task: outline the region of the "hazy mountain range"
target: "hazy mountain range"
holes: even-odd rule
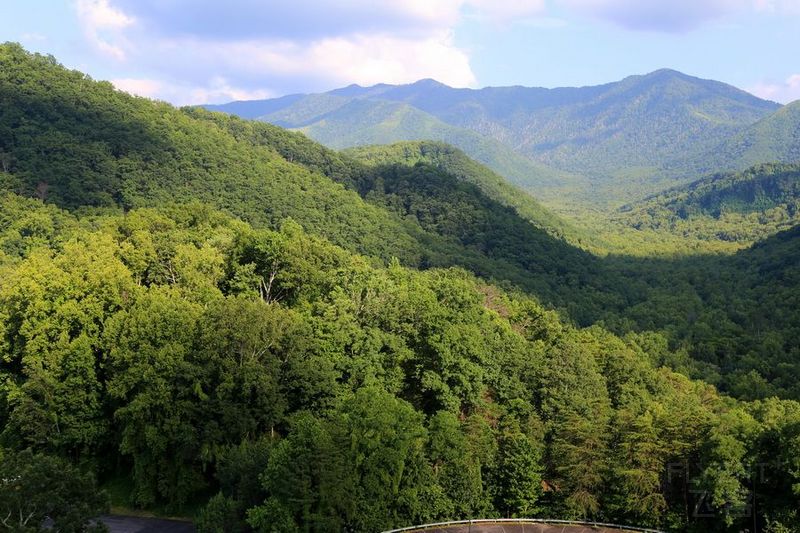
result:
[[[665,68],[643,76],[631,76],[617,82],[592,87],[564,88],[491,87],[477,90],[452,88],[429,79],[406,85],[350,86],[321,94],[293,95],[272,99],[205,107],[302,131],[315,140],[334,148],[426,139],[443,141],[454,145],[549,204],[559,207],[574,201],[596,205],[616,205],[651,194],[672,185],[694,181],[707,172],[722,170],[740,170],[760,162],[788,162],[796,159],[800,144],[797,134],[800,122],[797,105],[782,106],[720,82],[701,79]]]

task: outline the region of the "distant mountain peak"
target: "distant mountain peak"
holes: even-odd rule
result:
[[[698,79],[694,77],[677,70],[669,68],[661,68],[644,75],[643,77],[678,77],[683,78]]]
[[[417,81],[408,85],[420,88],[446,88],[448,89],[453,88],[447,85],[432,78],[425,78]]]
[[[629,76],[619,83],[631,82],[650,83],[664,83],[672,81],[681,81],[695,84],[716,83],[723,85],[721,82],[715,82],[711,80],[707,80],[681,72],[677,70],[669,68],[661,68],[648,73]]]
[[[781,106],[776,103],[761,99],[745,91],[727,83],[711,79],[702,78],[684,73],[670,68],[662,68],[646,74],[630,76],[615,85],[619,87],[630,90],[653,89],[663,89],[671,91],[678,87],[678,91],[674,95],[680,98],[687,98],[690,93],[708,98],[714,98],[718,97],[772,110],[773,111]]]

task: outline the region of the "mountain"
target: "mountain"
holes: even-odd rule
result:
[[[649,230],[672,234],[684,239],[719,240],[745,246],[793,226],[800,222],[800,165],[762,164],[741,172],[718,173],[684,186],[671,189],[648,199],[621,208],[612,220],[638,230]]]
[[[288,101],[284,105],[256,118],[299,130],[326,144],[337,147],[426,138],[450,142],[508,179],[556,205],[564,197],[590,204],[603,205],[644,196],[676,181],[687,181],[685,160],[705,154],[728,138],[780,108],[778,104],[759,99],[731,86],[666,69],[594,87],[545,89],[520,87],[501,87],[476,90],[451,88],[433,80],[423,80],[409,85],[362,87],[356,86]],[[586,176],[584,180],[572,178],[568,183],[552,181],[546,172],[513,175],[491,158],[480,158],[475,139],[461,139],[444,125],[468,131],[508,148],[530,160],[568,174]],[[213,109],[235,113],[235,108],[224,105]]]
[[[666,331],[674,344],[690,343],[697,330],[721,322],[723,316],[741,330],[734,343],[746,346],[757,345],[762,335],[731,315],[740,306],[759,308],[754,292],[736,306],[719,307],[718,301],[738,298],[722,284],[699,289],[708,272],[726,272],[732,278],[740,277],[739,266],[689,258],[681,259],[616,256],[600,257],[572,244],[598,246],[596,239],[564,222],[458,150],[436,143],[410,143],[337,153],[301,135],[276,126],[194,108],[181,109],[114,91],[110,84],[93,82],[81,73],[66,70],[50,59],[7,45],[0,49],[0,150],[4,170],[0,183],[6,190],[38,198],[66,209],[92,213],[200,202],[240,218],[258,228],[280,229],[290,218],[307,232],[377,261],[399,260],[402,265],[420,268],[460,266],[484,278],[527,291],[583,327],[602,320],[621,334],[631,329]],[[787,364],[797,365],[784,327],[774,333],[783,340],[775,358]],[[726,389],[734,387],[724,376],[716,378]],[[684,309],[691,301],[694,310],[672,314],[669,310]],[[781,394],[796,394],[792,388],[775,390]],[[686,316],[704,317],[687,324]],[[705,355],[688,351],[700,361]],[[14,247],[25,249],[24,243],[15,241]]]
[[[294,94],[272,99],[251,101],[237,101],[228,103],[223,106],[213,105],[208,105],[203,107],[213,111],[223,111],[248,119],[254,119],[280,110],[297,102],[306,98],[306,95],[298,94]]]
[[[553,169],[524,156],[500,142],[465,128],[456,127],[446,123],[432,115],[402,102],[355,99],[327,112],[319,119],[309,123],[308,109],[296,106],[274,113],[269,121],[285,127],[291,127],[332,148],[339,148],[390,143],[400,141],[435,140],[451,144],[463,150],[476,160],[486,165],[513,183],[542,198],[554,199],[555,191],[574,190],[590,186],[590,182],[573,174]],[[302,104],[316,109],[320,103],[314,97]],[[342,100],[337,96],[332,101],[325,99],[325,103],[339,105]]]
[[[95,83],[80,72],[67,71],[48,57],[30,56],[9,44],[0,49],[0,155],[4,169],[13,177],[11,189],[21,194],[35,196],[65,208],[130,208],[171,202],[204,201],[258,225],[275,227],[288,217],[352,250],[379,256],[410,259],[422,253],[406,226],[386,212],[365,204],[358,195],[323,175],[282,158],[279,154],[236,139],[226,128],[243,130],[255,136],[254,126],[238,120],[211,120],[210,113],[197,110],[184,112],[166,104],[131,97],[116,91],[107,83]],[[324,212],[330,214],[324,221],[319,214]]]
[[[347,149],[342,153],[372,167],[399,164],[411,165],[426,164],[432,165],[457,178],[475,185],[488,197],[506,206],[511,207],[522,217],[528,220],[535,226],[542,228],[558,237],[565,237],[575,243],[588,242],[588,236],[543,206],[530,195],[511,184],[502,177],[485,166],[470,158],[462,151],[446,143],[431,141],[412,141],[383,145],[373,145]]]
[[[793,206],[800,200],[800,164],[763,164],[752,167],[745,172],[716,174],[681,187],[664,192],[649,200],[662,206],[677,216],[686,219],[696,216],[708,216],[719,218],[728,214],[746,215],[752,213],[761,213],[779,207],[786,211],[787,216],[794,216],[797,212]],[[631,210],[630,205],[622,210]]]
[[[713,137],[725,137],[739,126],[751,124],[779,107],[722,83],[691,77],[675,71],[664,69],[642,76],[631,76],[619,82],[587,88],[534,89],[518,87],[488,88],[477,91],[455,90],[429,80],[381,91],[381,99],[406,102],[449,123],[483,133],[514,146],[515,150],[563,169],[589,174],[612,175],[620,168],[655,166],[699,147],[694,143],[713,143]]]
[[[699,172],[709,172],[723,170],[742,170],[748,167],[762,163],[800,163],[800,101],[796,101],[781,108],[752,125],[725,140],[711,150],[690,160],[688,164]]]
[[[370,206],[377,208],[414,240],[414,254],[399,247],[396,256],[406,265],[427,267],[460,265],[487,278],[508,282],[536,293],[551,306],[570,305],[578,320],[585,323],[592,305],[576,305],[568,295],[573,293],[569,279],[581,279],[585,290],[584,300],[589,294],[602,289],[596,286],[601,266],[593,255],[571,244],[582,240],[583,234],[477,163],[466,159],[460,151],[446,145],[425,143],[375,148],[371,163],[368,148],[352,153],[333,152],[302,135],[268,124],[242,121],[231,116],[194,109],[185,112],[218,123],[238,140],[252,147],[270,149],[289,161],[344,185],[357,193]],[[363,253],[384,258],[383,252],[398,244],[390,239],[377,244],[384,230],[362,227],[349,230],[362,232],[362,241],[373,242],[374,249],[364,249]],[[340,221],[329,227],[325,227],[326,216],[338,217],[334,209],[306,206],[305,217],[314,216],[314,230],[328,236]],[[402,155],[409,146],[425,152],[412,166]],[[330,239],[343,240],[334,234]]]

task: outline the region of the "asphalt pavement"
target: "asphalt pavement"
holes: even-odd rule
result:
[[[419,533],[625,533],[620,530],[586,526],[564,525],[530,524],[512,524],[508,523],[502,524],[479,524],[451,526],[419,530]]]
[[[189,522],[151,518],[111,515],[100,517],[100,520],[108,526],[111,533],[195,533],[195,526]]]

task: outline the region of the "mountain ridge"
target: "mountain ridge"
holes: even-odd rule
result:
[[[556,207],[559,198],[591,205],[614,204],[620,194],[623,202],[638,199],[666,187],[696,179],[697,165],[685,164],[686,159],[701,158],[734,135],[781,108],[780,104],[763,100],[733,86],[684,74],[668,68],[596,86],[551,88],[521,87],[452,88],[430,79],[402,85],[352,86],[283,102],[279,108],[254,118],[303,131],[318,141],[336,148],[410,140],[435,140],[453,143],[472,157],[489,164],[492,169]],[[492,141],[551,171],[527,176],[512,175],[478,156],[467,142],[455,142],[441,130],[426,132],[426,125],[435,119],[447,126],[482,137],[482,142]],[[390,103],[410,105],[417,112],[401,130],[393,122],[379,119],[374,112]],[[581,179],[562,187],[545,178],[561,172],[585,177],[580,187],[574,187]],[[345,138],[325,133],[332,130],[347,131]],[[224,105],[207,108],[230,112],[234,110]]]

